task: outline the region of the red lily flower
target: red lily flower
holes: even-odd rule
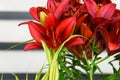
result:
[[[98,35],[97,32],[100,31],[101,37],[99,38],[98,36],[97,44],[99,41],[100,45],[99,47],[102,49],[102,52],[105,48],[110,56],[111,55],[112,55],[118,52],[120,52],[120,36],[119,38],[120,33],[119,29],[120,29],[118,26],[114,26],[118,29],[113,29],[113,26],[110,27],[112,27],[112,31],[111,29],[110,32],[101,25],[97,27],[94,33],[94,35]],[[102,39],[104,40],[101,40]]]
[[[100,5],[95,3],[94,0],[84,0],[85,4],[89,14],[95,19],[93,20],[92,20],[94,24],[97,23],[97,25],[96,26],[101,23],[104,22],[108,22],[112,20],[112,22],[114,22],[120,20],[120,15],[119,12],[120,14],[119,10],[116,10],[116,4],[112,3],[109,3],[111,1],[108,1],[108,3],[110,4],[102,5],[103,4]],[[101,2],[107,2],[106,0],[102,1],[104,0],[101,0]]]
[[[116,5],[112,3],[107,4],[101,7],[100,6],[100,10],[98,5],[97,7],[97,5],[93,0],[89,0],[88,2],[88,0],[84,0],[89,13],[94,17],[92,18],[95,18],[100,17],[100,18],[96,19],[97,21],[96,22],[100,21],[99,22],[100,26],[102,24],[103,27],[106,28],[106,33],[102,31],[101,30],[102,34],[106,35],[104,34],[109,34],[106,36],[105,37],[109,37],[107,39],[105,38],[106,40],[107,45],[106,43],[107,50],[110,54],[110,55],[115,53],[120,47],[119,45],[118,47],[119,41],[118,43],[119,37],[118,38],[119,32],[119,26],[115,26],[116,22],[120,24],[120,22],[118,22],[120,19],[120,15],[117,15],[115,14],[118,13],[116,14],[120,13],[115,11],[117,10],[115,9]],[[114,26],[115,27],[111,26],[112,31],[111,29],[109,32],[110,26],[108,25],[112,24],[110,23],[114,24]],[[117,40],[114,41],[111,39],[113,39],[112,36],[109,36],[111,34],[114,36],[118,36],[113,38]],[[100,19],[101,17],[101,20],[104,20],[102,18],[106,19],[103,21],[105,22],[101,22]],[[89,4],[93,4],[94,6],[93,8],[91,5]],[[118,28],[116,30],[112,28],[117,27],[115,28]],[[92,9],[88,7],[90,7],[91,6],[92,8]],[[98,40],[99,42],[100,37]],[[117,44],[115,43],[118,42]],[[113,21],[110,21],[111,20]],[[102,41],[101,42],[102,44]]]
[[[54,0],[48,0],[47,5],[47,9],[43,7],[39,7],[35,8],[35,7],[30,8],[30,13],[34,19],[35,19],[39,22],[41,22],[40,19],[40,12],[42,11],[46,13],[46,14],[50,13],[54,14],[55,18],[58,19],[60,18],[65,11],[70,0],[63,0],[63,1],[59,3]]]
[[[76,19],[75,17],[71,17],[61,21],[59,21],[60,16],[64,13],[65,9],[65,7],[66,9],[69,2],[69,0],[64,0],[61,2],[59,2],[59,3],[54,0],[48,0],[47,5],[48,8],[47,9],[42,7],[36,7],[38,8],[32,7],[30,10],[30,14],[31,12],[32,17],[38,21],[38,23],[32,21],[20,23],[22,24],[19,25],[24,24],[28,24],[30,32],[32,36],[36,41],[36,42],[29,43],[25,48],[25,50],[40,48],[41,48],[41,40],[44,40],[49,47],[53,49],[57,49],[63,42],[64,41],[71,35],[74,28],[75,22],[76,24]],[[80,38],[74,38],[72,39],[65,44],[65,46],[70,46],[79,44],[83,43],[82,39]],[[42,23],[40,13],[41,12],[43,11],[46,15],[46,17],[44,17],[45,19],[44,23]]]
[[[46,18],[44,26],[41,25],[41,24],[34,22],[31,21],[29,22],[22,23],[22,24],[26,24],[27,23],[29,27],[30,32],[32,36],[36,41],[38,43],[36,44],[37,43],[33,43],[33,42],[26,46],[28,47],[25,47],[25,50],[28,50],[34,48],[40,48],[37,44],[39,44],[39,45],[41,44],[41,40],[45,41],[48,46],[49,47],[55,50],[56,49],[70,36],[74,28],[75,22],[76,22],[76,18],[74,17],[70,17],[62,21],[58,24],[57,25],[56,20],[54,16],[55,15],[53,15],[50,13],[49,13]],[[76,45],[84,43],[83,42],[81,38],[74,38],[74,40],[72,39],[65,44],[65,46],[71,46]]]
[[[91,49],[88,48],[90,47],[85,48],[87,44],[87,42],[91,43],[90,40],[87,39],[91,39],[91,38],[93,34],[89,27],[84,23],[83,22],[79,28],[81,28],[79,30],[79,34],[83,36],[83,38],[82,38],[84,42],[85,43],[81,45],[71,46],[73,47],[68,47],[68,50],[79,58],[84,58],[82,54],[82,51],[85,50],[87,54],[87,57],[90,58],[91,58]]]
[[[100,6],[95,3],[94,0],[84,0],[86,6],[88,11],[93,18],[100,17],[108,19],[108,20],[111,19],[112,15],[113,15],[115,10],[116,4],[110,3],[103,6]]]
[[[79,58],[84,58],[82,54],[82,50],[85,50],[86,52],[87,57],[90,58],[91,58],[91,53],[92,49],[88,48],[91,46],[91,41],[96,37],[95,47],[96,45],[99,49],[99,53],[100,53],[104,50],[107,50],[108,54],[108,55],[112,55],[118,52],[120,52],[120,26],[119,28],[120,24],[120,11],[115,9],[116,5],[112,3],[106,4],[100,4],[104,6],[100,6],[99,4],[96,4],[94,0],[84,0],[87,10],[87,12],[91,15],[88,15],[86,19],[81,22],[79,21],[77,21],[77,28],[79,25],[79,30],[78,28],[74,31],[78,31],[73,33],[78,34],[79,34],[87,38],[83,38],[84,42],[84,44],[82,45],[80,45],[69,47],[68,48],[69,51],[74,54]],[[83,13],[79,13],[82,14],[84,13],[85,12],[81,12]],[[98,55],[97,53],[96,55]],[[101,1],[102,3],[102,0]]]
[[[110,40],[108,44],[108,50],[111,55],[115,53],[120,52],[120,20],[116,22],[111,24],[109,27],[110,27],[110,30],[108,34],[109,34]]]
[[[83,48],[86,52],[88,58],[91,58],[91,48],[89,48],[91,45],[91,41],[96,37],[95,47],[96,45],[99,49],[99,53],[106,49],[110,56],[111,55],[117,52],[120,52],[120,11],[118,10],[116,10],[116,4],[114,4],[109,0],[84,0],[84,4],[79,3],[79,0],[48,0],[47,5],[47,9],[42,7],[38,7],[36,8],[34,7],[30,9],[30,11],[31,15],[39,22],[28,21],[30,22],[25,22],[25,24],[27,23],[29,27],[30,32],[32,36],[35,40],[35,42],[29,43],[25,48],[25,50],[40,48],[41,48],[41,40],[43,40],[46,42],[47,46],[55,50],[73,33],[74,34],[79,34],[83,36],[83,38],[74,38],[69,41],[64,45],[67,46],[68,50],[80,58],[83,58],[82,52]],[[42,12],[46,13],[45,14],[44,19],[44,23],[42,22],[40,14]]]

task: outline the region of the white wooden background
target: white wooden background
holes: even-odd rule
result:
[[[43,51],[28,51],[26,52],[22,50],[21,51],[17,50],[0,50],[0,73],[9,73],[13,72],[18,73],[23,73],[27,72],[32,73],[38,72],[42,65],[42,64],[47,63],[45,55]],[[21,22],[26,21],[28,20],[4,20],[0,19],[0,43],[5,42],[23,42],[27,40],[31,39],[30,33],[29,33],[27,25],[20,27],[18,27],[18,24]],[[33,6],[45,6],[46,0],[0,0],[0,12],[7,12],[5,11],[12,12],[28,12],[29,8]],[[100,64],[101,67],[104,72],[108,73],[112,73],[111,68],[111,67],[106,64],[107,62],[106,60],[104,63]],[[118,9],[120,6],[120,1],[118,0],[111,0],[114,1],[118,4],[117,7]],[[1,46],[0,46],[1,49],[3,47]],[[117,64],[115,64],[116,66],[117,68]]]

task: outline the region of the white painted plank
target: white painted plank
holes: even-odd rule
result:
[[[10,72],[19,73],[26,73],[24,72],[34,73],[38,72],[41,67],[43,64],[47,64],[47,62],[46,57],[44,52],[40,50],[36,51],[26,51],[28,52],[22,51],[9,51],[1,50],[0,53],[0,73],[12,73]],[[99,65],[101,69],[104,73],[112,73],[112,67],[109,65],[108,64],[109,61],[113,59],[112,56],[111,58],[106,61],[105,61],[100,64]],[[116,67],[117,68],[118,68],[118,64],[116,61],[114,64]],[[100,56],[104,56],[106,55],[104,51]],[[47,69],[45,69],[44,71],[45,73]],[[99,73],[98,71],[95,73]]]
[[[18,26],[19,23],[24,22],[23,20],[19,21],[21,20],[17,21],[19,20],[0,20],[0,28],[1,26],[0,33],[0,42],[23,42],[27,40],[32,39],[32,38],[29,32],[28,25],[23,25],[19,27]]]
[[[28,11],[30,7],[42,6],[46,6],[46,1],[48,0],[0,0],[0,11]]]
[[[44,55],[43,51],[31,51],[27,52],[21,51],[9,51],[1,50],[0,53],[0,73],[17,72],[35,72],[39,71],[40,68],[45,61],[46,63],[45,53]],[[31,37],[29,31],[27,27],[27,25],[17,28],[19,27],[17,25],[21,22],[23,22],[23,20],[0,20],[0,42],[21,42],[31,39]],[[30,7],[39,6],[45,6],[46,4],[45,5],[46,0],[0,0],[0,11],[28,11]],[[111,68],[111,67],[106,63],[110,60],[106,61],[101,64],[100,65],[102,70],[107,73],[112,73]],[[115,4],[118,4],[117,7],[118,8],[120,9],[120,1],[118,0],[111,0],[117,3]],[[115,62],[116,67],[118,66]],[[24,21],[26,21],[25,19]]]
[[[11,72],[16,73],[24,73],[28,72],[30,73],[34,73],[38,72],[43,64],[47,64],[46,61],[47,63],[46,58],[44,52],[40,50],[38,51],[26,51],[28,52],[20,51],[5,51],[1,50],[0,53],[0,73],[13,73]]]
[[[36,6],[34,7],[39,6],[46,6],[46,1],[48,0],[0,0],[0,11],[28,11],[30,7]],[[120,10],[120,1],[118,0],[112,0],[113,2],[117,4],[117,8],[119,8]]]

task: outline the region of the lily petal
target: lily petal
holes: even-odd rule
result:
[[[77,23],[76,26],[80,26],[85,20],[87,18],[88,14],[86,14],[81,17],[77,19]]]
[[[93,33],[92,32],[88,26],[85,24],[83,22],[80,28],[80,32],[82,36],[84,36],[83,40],[84,40],[85,43],[87,39],[91,38]]]
[[[45,25],[46,29],[51,29],[52,26],[55,30],[56,24],[57,23],[55,18],[53,14],[49,13],[47,16],[45,21]]]
[[[55,34],[56,32],[56,39],[60,39],[60,41],[64,41],[65,39],[69,37],[72,32],[73,31],[76,20],[76,18],[74,17],[70,17],[64,20],[57,26],[56,30]]]
[[[29,11],[32,16],[32,17],[38,21],[40,21],[40,19],[37,13],[37,8],[33,7],[32,8],[31,7]]]
[[[113,22],[120,21],[120,15],[116,17],[113,17],[112,23]]]
[[[74,46],[79,45],[84,43],[82,39],[80,38],[73,38],[69,40],[65,45],[66,46]]]
[[[96,13],[98,10],[99,9],[97,5],[94,1],[95,0],[84,0],[86,7],[91,16],[94,18],[96,17]]]
[[[102,24],[103,24],[103,23],[107,25],[108,24],[110,23],[110,20],[107,19],[102,17],[98,17],[94,19],[94,20],[97,25]]]
[[[57,7],[56,2],[55,0],[48,0],[47,2],[47,6],[48,10],[52,13],[56,10]]]
[[[45,31],[44,27],[43,27],[39,24],[31,21],[28,23],[29,29],[31,34],[34,39],[43,39],[43,34]]]
[[[117,45],[111,42],[109,42],[108,45],[108,49],[109,55],[113,55],[115,53],[120,52],[120,46]]]
[[[45,12],[47,14],[49,12],[46,8],[42,7],[39,7],[35,8],[37,7],[32,7],[32,9],[31,7],[29,11],[33,18],[39,22],[40,22],[40,16],[39,15],[41,11]]]
[[[19,26],[23,24],[28,24],[29,28],[29,30],[31,34],[32,37],[39,42],[41,41],[39,40],[44,40],[48,41],[49,40],[48,37],[43,33],[46,33],[45,29],[46,31],[46,29],[38,23],[31,21],[27,22],[24,22],[20,24],[19,25]]]
[[[55,14],[56,19],[59,19],[60,17],[66,9],[65,9],[67,6],[70,0],[63,0],[58,6],[56,10],[55,11],[54,16]]]
[[[111,19],[111,18],[113,15],[115,11],[116,4],[110,3],[100,8],[96,15],[96,17],[101,17],[109,19]]]
[[[32,43],[28,43],[24,48],[25,51],[33,49],[38,49],[42,48],[42,44],[40,42],[39,44],[36,42],[30,42]]]
[[[40,14],[41,11],[45,12],[47,15],[49,13],[48,9],[47,9],[43,7],[37,7],[37,13],[36,13],[39,17],[40,18],[39,14]]]

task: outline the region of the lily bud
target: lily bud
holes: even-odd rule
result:
[[[39,13],[40,19],[40,21],[43,26],[47,15],[46,14],[46,13],[42,11]]]

